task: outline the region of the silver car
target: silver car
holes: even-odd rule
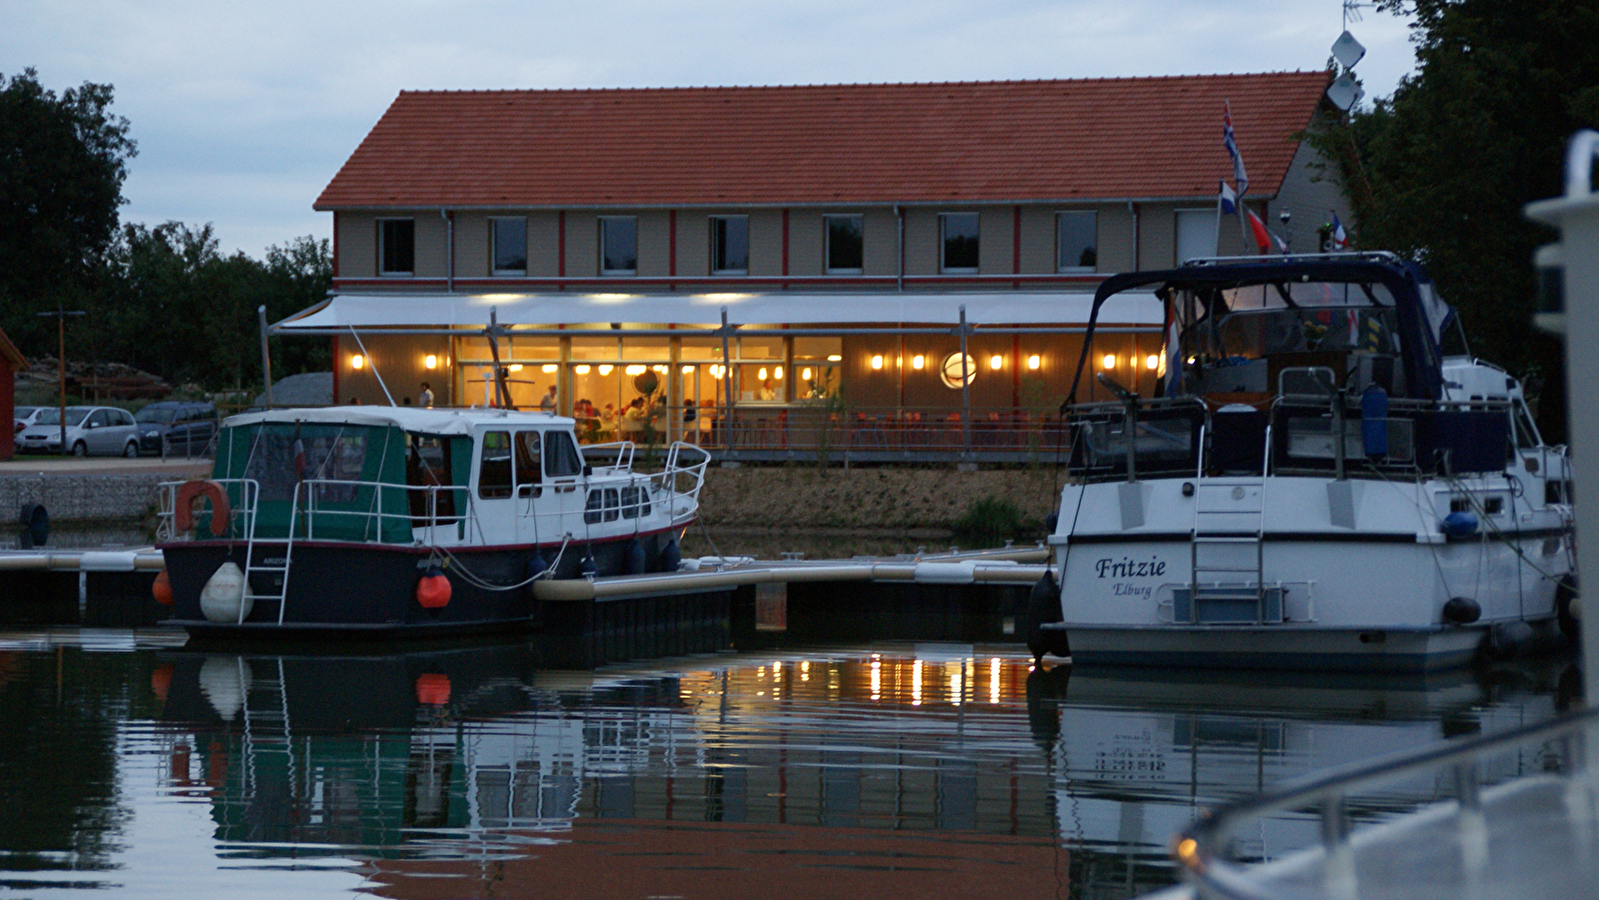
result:
[[[138,456],[138,434],[132,414],[125,410],[113,407],[70,406],[65,409],[65,445],[78,457],[92,454]],[[40,411],[32,424],[16,435],[16,449],[26,452],[61,452],[62,428],[59,408],[45,408]]]

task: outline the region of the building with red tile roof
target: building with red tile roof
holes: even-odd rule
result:
[[[1217,191],[1235,169],[1221,137],[1228,109],[1248,178],[1242,198],[1293,250],[1315,249],[1330,211],[1351,222],[1336,167],[1303,138],[1331,111],[1323,97],[1330,75],[1315,71],[1205,76],[949,83],[573,90],[407,91],[399,95],[319,196],[314,208],[334,213],[335,296],[328,305],[277,325],[277,331],[335,334],[337,396],[387,402],[366,359],[376,361],[397,402],[428,380],[441,402],[483,402],[494,353],[482,335],[491,308],[510,336],[504,349],[529,377],[516,379],[515,402],[533,404],[554,383],[563,412],[584,400],[624,407],[636,393],[628,366],[664,373],[669,406],[787,408],[846,387],[854,406],[889,408],[1020,408],[1025,393],[1047,393],[1064,378],[1087,298],[1101,278],[1118,271],[1168,267],[1185,258],[1255,252],[1235,217],[1218,216]],[[1123,381],[1147,391],[1155,375],[1141,364],[1158,353],[1161,310],[1123,314],[1110,350],[1126,363]],[[979,371],[945,377],[961,316],[972,327],[965,350]],[[725,350],[713,331],[724,318],[738,333]],[[949,330],[944,336],[910,334],[912,326]]]

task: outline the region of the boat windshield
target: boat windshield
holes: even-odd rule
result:
[[[1326,370],[1327,389],[1338,385],[1365,360],[1381,359],[1376,369],[1387,390],[1396,390],[1401,349],[1397,314],[1392,296],[1382,284],[1310,282],[1282,282],[1223,289],[1209,288],[1173,292],[1171,314],[1180,334],[1180,347],[1164,347],[1163,358],[1183,361],[1181,382],[1169,385],[1167,396],[1228,394],[1263,395],[1285,390],[1280,381],[1283,370]],[[1363,371],[1372,372],[1369,361]]]

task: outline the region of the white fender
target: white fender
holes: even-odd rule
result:
[[[207,620],[216,623],[239,623],[248,617],[253,607],[253,601],[246,593],[246,580],[244,574],[236,564],[230,560],[223,563],[205,584],[200,597],[200,609]]]

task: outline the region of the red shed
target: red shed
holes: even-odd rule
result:
[[[0,429],[0,460],[12,459],[15,452],[15,429],[9,425],[13,421],[15,381],[16,373],[25,368],[27,364],[24,357],[1,329],[0,331],[0,423],[5,423]]]

